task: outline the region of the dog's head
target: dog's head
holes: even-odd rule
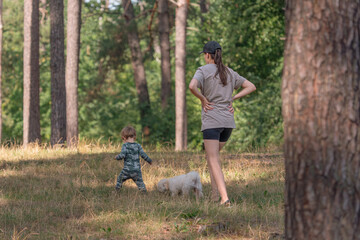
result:
[[[157,186],[159,192],[164,192],[168,190],[169,190],[169,183],[167,179],[163,179],[161,180],[160,180]]]

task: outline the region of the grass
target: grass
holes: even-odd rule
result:
[[[77,151],[59,148],[53,149],[35,146],[24,149],[15,146],[0,148],[0,239],[210,239],[280,239],[283,234],[283,205],[284,171],[282,154],[256,154],[222,153],[221,157],[229,195],[233,203],[233,208],[224,208],[210,201],[210,179],[203,152],[175,152],[168,150],[147,152],[154,162],[151,166],[142,161],[143,178],[148,190],[148,195],[141,194],[131,180],[126,182],[119,194],[114,193],[116,178],[122,168],[122,163],[113,159],[122,146],[91,144],[82,144]],[[156,184],[161,179],[185,173],[192,170],[198,171],[202,179],[205,198],[197,203],[193,195],[188,200],[181,197],[172,198],[156,191]]]

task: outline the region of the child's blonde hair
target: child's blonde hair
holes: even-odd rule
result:
[[[121,137],[124,139],[132,138],[136,138],[136,131],[132,126],[128,126],[124,128],[123,128],[121,132]]]

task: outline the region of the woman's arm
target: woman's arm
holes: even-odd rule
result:
[[[206,113],[208,109],[209,110],[214,109],[212,108],[214,107],[210,106],[214,104],[210,102],[206,99],[206,97],[202,95],[200,91],[199,91],[197,86],[198,84],[198,83],[197,79],[193,78],[190,83],[189,86],[189,88],[192,94],[194,95],[201,101],[202,105],[203,108]]]
[[[247,95],[256,90],[256,88],[254,84],[247,80],[246,79],[242,85],[241,84],[242,90],[240,92],[233,96],[232,100],[234,101],[235,100],[243,97]]]

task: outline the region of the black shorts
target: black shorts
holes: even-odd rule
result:
[[[203,130],[203,139],[206,140],[219,140],[219,142],[225,142],[229,139],[233,129],[231,128],[213,128],[211,129],[207,129]]]

